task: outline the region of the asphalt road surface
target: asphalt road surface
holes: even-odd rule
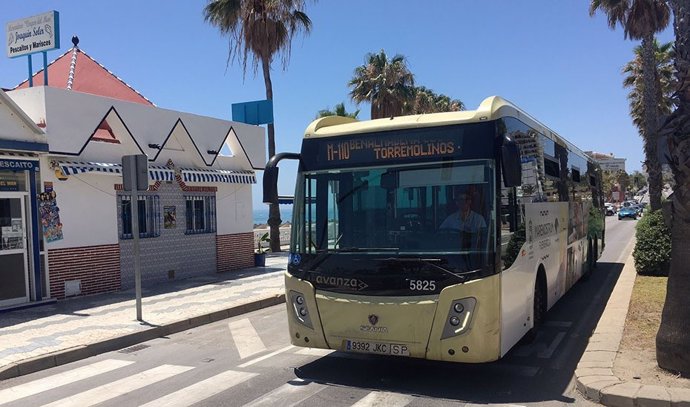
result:
[[[280,305],[240,316],[59,367],[0,382],[0,406],[155,406],[294,406],[413,406],[503,405],[518,406],[595,405],[583,399],[574,388],[573,373],[630,251],[635,221],[619,221],[614,217],[608,217],[606,249],[594,274],[588,281],[579,282],[548,313],[547,320],[532,344],[516,346],[507,356],[498,362],[480,365],[465,365],[400,358],[362,355],[294,347],[289,344],[285,306]]]

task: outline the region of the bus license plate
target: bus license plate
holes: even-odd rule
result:
[[[399,344],[385,343],[354,340],[345,340],[345,350],[349,352],[367,353],[400,356],[409,356],[409,349],[407,345]]]

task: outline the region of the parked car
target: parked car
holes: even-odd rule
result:
[[[610,203],[606,203],[605,206],[605,212],[606,216],[611,216],[615,215],[616,211],[615,207],[611,204]]]
[[[621,220],[624,218],[631,218],[635,220],[638,216],[638,212],[636,208],[631,205],[629,206],[622,206],[618,212],[618,219]]]
[[[645,207],[641,204],[638,204],[633,206],[637,209],[639,215],[641,216],[643,212],[644,208]]]

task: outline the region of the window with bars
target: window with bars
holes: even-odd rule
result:
[[[138,195],[138,212],[139,238],[148,238],[160,236],[160,212],[159,197],[154,195]],[[119,195],[118,197],[121,210],[122,224],[122,228],[120,236],[121,239],[130,239],[133,237],[132,232],[132,222],[131,199],[131,195]]]
[[[214,233],[216,230],[216,205],[214,196],[185,196],[186,206],[186,234],[209,233]]]

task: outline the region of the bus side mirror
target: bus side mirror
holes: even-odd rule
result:
[[[522,179],[522,169],[519,148],[516,142],[510,137],[506,135],[504,137],[503,144],[501,148],[502,157],[502,170],[504,185],[507,187],[516,187],[521,185]]]
[[[267,166],[264,171],[263,178],[263,203],[269,203],[278,204],[278,199],[277,184],[279,168],[275,167]]]

